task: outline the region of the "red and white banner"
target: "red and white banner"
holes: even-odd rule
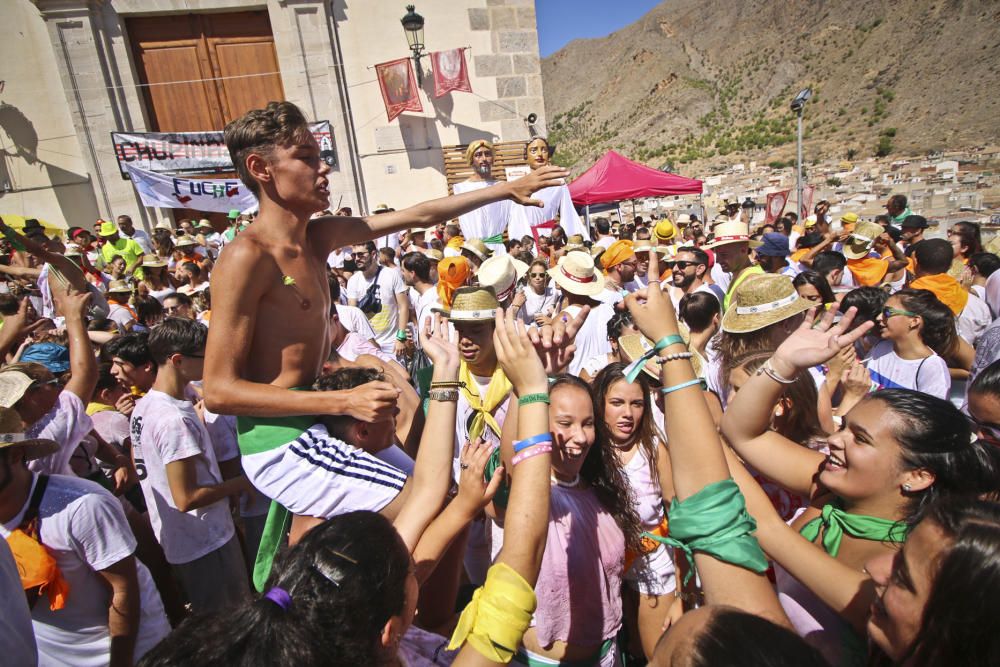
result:
[[[389,123],[404,111],[423,111],[419,95],[419,91],[412,62],[409,58],[402,58],[397,60],[376,65],[377,76],[388,117]]]
[[[766,215],[765,224],[772,224],[780,218],[786,206],[788,197],[790,190],[772,193],[767,195],[766,208]]]
[[[803,220],[810,215],[813,204],[814,193],[815,189],[814,186],[803,186],[802,193],[802,202],[799,202],[800,208],[800,220]]]
[[[467,66],[463,48],[457,48],[451,50],[434,52],[430,53],[435,87],[435,97],[440,97],[452,91],[472,92]]]

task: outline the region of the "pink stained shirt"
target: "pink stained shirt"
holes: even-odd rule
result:
[[[533,621],[539,643],[547,647],[557,640],[580,646],[597,645],[617,634],[622,622],[621,583],[623,572],[625,544],[624,536],[614,519],[601,504],[590,488],[570,488],[554,485],[551,492],[550,519],[543,560],[536,586],[537,606]]]

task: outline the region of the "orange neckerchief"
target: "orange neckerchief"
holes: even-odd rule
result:
[[[798,262],[808,253],[811,248],[803,248],[795,251],[791,254],[789,259],[794,262]]]
[[[925,289],[933,292],[940,301],[949,307],[956,316],[961,313],[968,301],[969,294],[958,281],[946,274],[934,274],[920,277],[912,281],[909,286],[914,289]]]
[[[864,286],[877,286],[886,275],[889,265],[888,261],[880,258],[867,257],[859,259],[847,259],[847,266],[860,284]]]
[[[450,308],[454,292],[461,286],[465,285],[471,273],[471,268],[466,257],[446,257],[438,263],[438,277],[437,292],[442,305],[446,308]]]

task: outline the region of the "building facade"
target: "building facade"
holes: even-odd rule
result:
[[[382,203],[398,209],[447,192],[444,148],[479,138],[515,142],[529,137],[528,115],[537,115],[536,130],[543,133],[545,118],[533,0],[417,0],[416,11],[425,18],[424,39],[427,52],[464,47],[473,93],[453,92],[436,99],[429,56],[421,59],[423,112],[407,112],[388,123],[374,65],[411,55],[400,20],[406,12],[405,2],[381,0],[8,0],[13,7],[0,27],[0,55],[8,65],[0,93],[0,211],[74,226],[126,213],[146,227],[187,214],[184,210],[146,209],[117,164],[111,133],[218,131],[231,119],[278,98],[297,103],[311,120],[329,120],[336,159],[330,177],[331,207],[349,206],[366,214]]]

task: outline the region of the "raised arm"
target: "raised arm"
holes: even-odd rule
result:
[[[85,405],[90,401],[98,379],[97,364],[94,353],[86,328],[86,319],[85,315],[91,295],[87,292],[69,294],[69,288],[56,286],[52,291],[57,310],[64,316],[69,345],[71,377],[64,390],[76,394]]]
[[[363,217],[325,216],[311,221],[309,228],[310,240],[317,248],[317,253],[324,258],[339,247],[361,243],[414,227],[430,227],[440,222],[453,219],[482,206],[508,198],[522,205],[542,206],[542,202],[530,198],[531,194],[546,187],[562,184],[568,172],[561,167],[547,166],[536,170],[530,174],[514,181],[507,181],[471,192],[432,200],[398,211]]]

